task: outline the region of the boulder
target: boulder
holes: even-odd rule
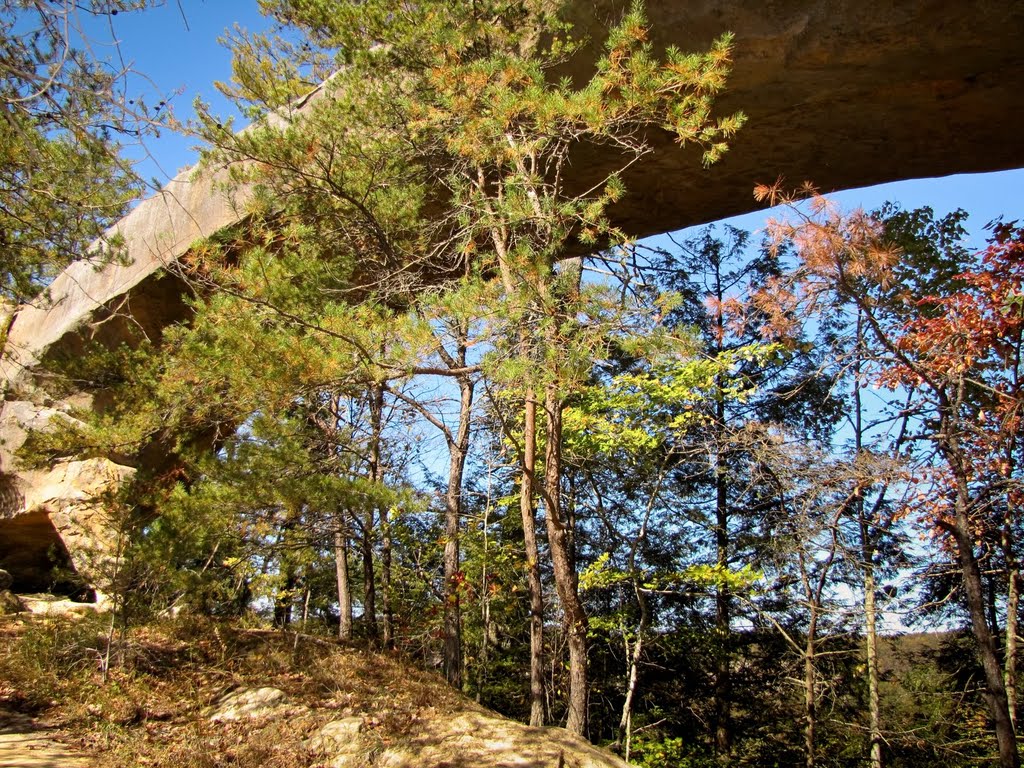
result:
[[[77,619],[96,612],[102,609],[104,605],[97,603],[84,603],[44,593],[40,594],[22,595],[21,600],[25,610],[33,615],[44,616],[52,618]]]
[[[305,711],[304,707],[292,705],[284,691],[273,687],[261,687],[259,688],[242,688],[226,694],[209,710],[208,717],[212,722],[222,723],[254,719],[271,718],[289,716]]]
[[[342,719],[329,722],[322,727],[306,742],[306,746],[312,753],[327,758],[329,768],[347,768],[358,765],[367,751],[366,745],[360,737],[363,726],[363,717],[351,716]]]
[[[561,728],[527,726],[481,710],[458,713],[453,717],[423,719],[407,744],[384,751],[375,764],[381,768],[431,768],[444,765],[453,768],[470,768],[474,766],[498,766],[508,768],[628,768],[628,764],[618,757],[593,745]]]
[[[15,400],[0,404],[0,566],[10,572],[15,588],[21,592],[46,592],[56,589],[69,593],[81,591],[84,585],[102,586],[114,552],[115,538],[109,495],[134,475],[135,469],[101,457],[57,463],[48,468],[28,469],[22,468],[15,453],[24,443],[30,431],[47,429],[56,419],[72,419],[63,408]]]
[[[24,610],[24,606],[18,596],[8,590],[0,590],[0,615],[9,615],[19,613]]]

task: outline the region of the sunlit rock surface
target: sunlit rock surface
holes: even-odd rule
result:
[[[15,454],[31,429],[45,429],[52,418],[69,418],[60,410],[24,401],[9,401],[0,404],[0,567],[12,574],[15,590],[21,592],[44,592],[54,590],[74,594],[87,592],[82,585],[101,585],[108,577],[115,546],[111,512],[106,496],[132,476],[136,470],[103,458],[58,463],[47,469],[20,469]]]

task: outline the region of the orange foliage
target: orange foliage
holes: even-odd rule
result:
[[[749,303],[767,318],[766,332],[778,339],[796,338],[800,324],[825,312],[854,308],[864,319],[875,349],[871,362],[875,384],[914,393],[925,430],[922,436],[934,446],[943,460],[912,479],[918,491],[907,504],[933,523],[932,532],[941,536],[953,528],[953,491],[974,498],[969,514],[972,537],[979,540],[985,527],[985,495],[997,492],[1011,506],[1020,502],[1024,493],[1014,477],[1013,454],[1021,428],[1024,385],[1021,374],[1024,331],[1024,229],[1013,224],[999,225],[973,268],[955,277],[955,293],[914,298],[894,284],[894,270],[902,254],[884,240],[883,224],[860,209],[845,214],[806,183],[795,196],[783,193],[778,183],[754,190],[758,200],[788,206],[788,218],[770,220],[766,227],[775,253],[791,247],[797,264],[784,276],[769,282]],[[907,307],[920,309],[906,320]]]

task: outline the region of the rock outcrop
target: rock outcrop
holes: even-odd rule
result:
[[[266,718],[280,718],[300,714],[306,711],[306,707],[296,707],[290,702],[286,693],[280,689],[268,686],[256,688],[244,688],[233,691],[223,696],[214,706],[209,714],[210,722],[223,723]]]
[[[896,3],[868,0],[709,0],[647,0],[655,44],[699,50],[725,31],[735,32],[734,73],[719,106],[722,113],[743,109],[749,119],[724,161],[702,170],[696,150],[679,151],[665,135],[652,155],[625,175],[629,196],[612,211],[616,226],[645,236],[750,210],[752,185],[782,176],[796,184],[808,178],[827,191],[914,177],[997,170],[1024,165],[1024,144],[1018,135],[1024,119],[1024,5],[1014,0],[912,0]],[[98,270],[88,263],[75,264],[52,283],[50,304],[20,308],[10,321],[0,364],[0,379],[6,399],[0,418],[0,431],[22,432],[62,409],[48,407],[33,386],[32,372],[46,354],[75,349],[86,338],[116,338],[117,316],[130,315],[156,329],[183,316],[182,285],[163,270],[184,255],[195,241],[243,220],[246,192],[229,199],[218,189],[219,172],[183,173],[155,196],[136,207],[113,231],[124,237],[125,259]],[[102,462],[35,475],[20,471],[14,458],[17,439],[0,445],[0,543],[0,563],[21,580],[39,580],[48,567],[32,553],[68,551],[62,566],[84,567],[69,534],[80,529],[85,542],[99,513],[96,493],[107,476],[113,483],[130,475],[132,469]],[[571,3],[570,12],[581,29],[597,42],[625,5],[624,0]],[[583,188],[604,173],[615,158],[583,151],[572,160],[577,181]],[[585,77],[585,60],[567,75]],[[294,108],[299,113],[318,91]]]
[[[10,589],[14,582],[13,578],[6,570],[0,569],[0,616],[21,612],[24,608],[20,599]]]
[[[35,616],[54,618],[58,618],[62,620],[76,620],[97,612],[109,606],[94,602],[85,602],[64,598],[48,593],[38,593],[36,594],[23,594],[18,596],[24,611]]]
[[[51,468],[10,470],[17,465],[14,455],[24,442],[30,429],[43,429],[55,418],[70,418],[62,410],[29,402],[16,400],[0,403],[0,510],[0,566],[11,574],[16,590],[20,592],[47,592],[55,589],[66,594],[84,594],[103,584],[110,569],[114,532],[106,497],[131,477],[136,470],[103,458],[58,463]]]
[[[506,718],[462,698],[456,712],[442,711],[427,707],[419,709],[413,717],[414,724],[400,740],[387,738],[389,745],[381,750],[381,736],[366,725],[377,722],[371,714],[350,714],[323,724],[304,743],[305,750],[332,768],[358,768],[367,764],[366,755],[377,754],[372,764],[380,768],[426,768],[430,766],[447,766],[451,768],[479,768],[483,766],[518,766],[528,768],[627,768],[627,764],[617,756],[557,727],[531,727]],[[210,722],[223,725],[249,721],[268,721],[319,715],[316,707],[294,706],[283,690],[265,686],[257,688],[241,688],[223,696],[206,714]]]
[[[628,764],[614,754],[596,747],[560,728],[532,727],[497,716],[481,708],[475,711],[468,709],[446,718],[424,718],[407,744],[385,750],[375,763],[382,768],[422,768],[445,765],[455,768],[473,768],[477,766],[518,766],[528,768],[628,768]]]

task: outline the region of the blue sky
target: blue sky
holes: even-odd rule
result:
[[[112,20],[123,58],[137,71],[145,74],[150,82],[136,76],[129,85],[145,93],[149,104],[171,96],[175,115],[183,121],[191,115],[191,104],[197,96],[213,103],[215,113],[229,115],[229,107],[212,86],[214,81],[231,79],[230,54],[216,39],[236,23],[251,29],[261,29],[266,23],[256,10],[256,0],[167,0],[166,5],[137,14],[121,14]],[[999,173],[963,175],[934,179],[920,179],[843,192],[835,196],[845,208],[863,207],[871,210],[887,200],[899,201],[906,208],[930,204],[939,215],[963,206],[971,215],[972,244],[979,247],[983,244],[982,226],[997,216],[1024,221],[1024,169]],[[161,183],[195,161],[194,140],[165,132],[159,139],[147,140],[145,153],[134,149],[133,154],[148,154],[141,167],[146,178],[155,178]],[[754,230],[762,226],[767,214],[761,211],[728,220],[736,226]],[[104,48],[97,46],[97,53],[103,55]]]

